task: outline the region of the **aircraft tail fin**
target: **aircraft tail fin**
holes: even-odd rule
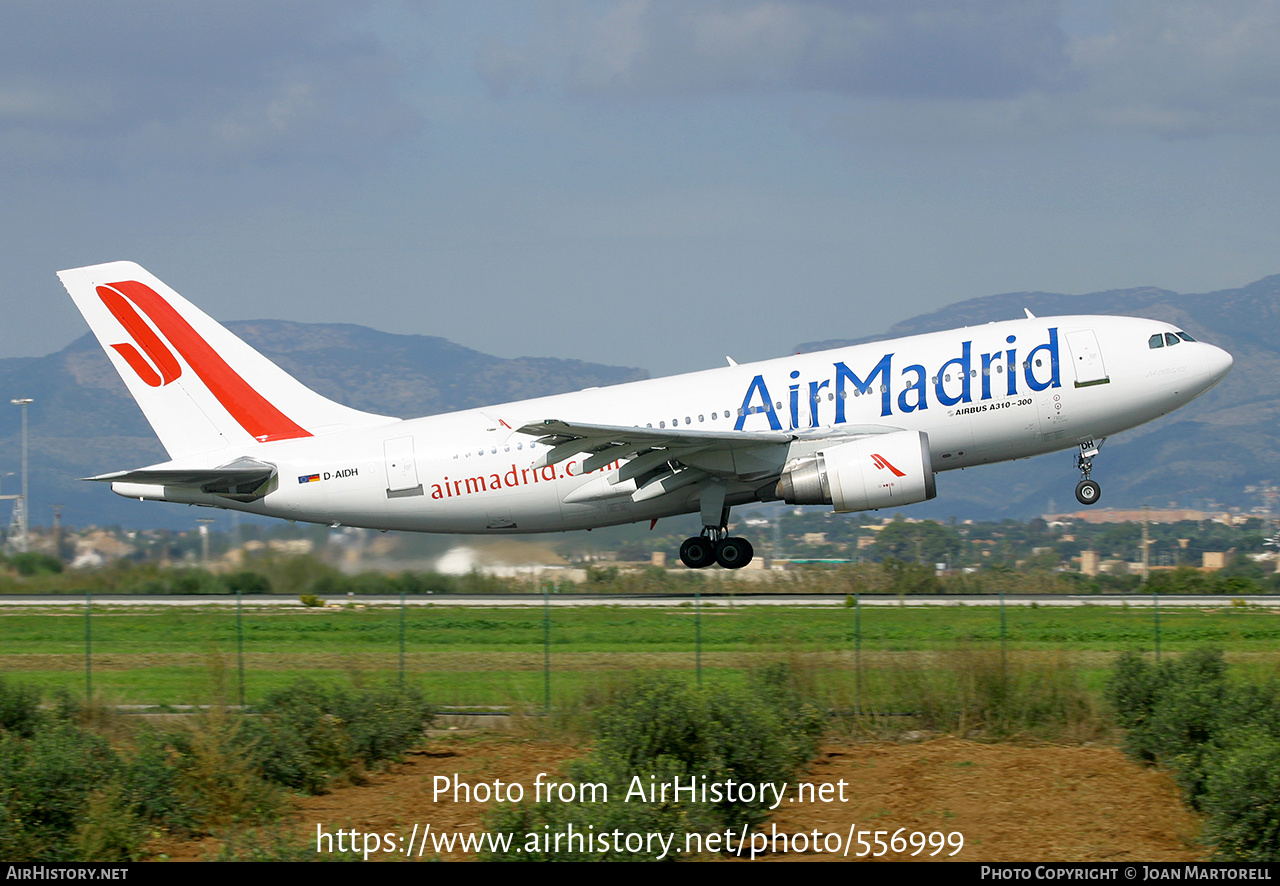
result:
[[[300,438],[393,422],[394,418],[366,413],[338,404],[309,389],[134,262],[116,262],[62,271],[58,275],[171,457],[217,452],[232,446]]]

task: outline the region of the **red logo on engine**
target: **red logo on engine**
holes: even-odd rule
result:
[[[889,469],[896,477],[903,477],[906,475],[899,470],[880,454],[872,454],[873,461],[878,469]]]

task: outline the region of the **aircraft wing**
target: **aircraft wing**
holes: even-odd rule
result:
[[[842,426],[838,428],[749,431],[719,431],[677,428],[658,429],[592,424],[550,419],[520,426],[516,432],[536,437],[538,442],[551,447],[534,462],[534,467],[556,464],[579,454],[588,454],[576,472],[587,473],[621,459],[627,462],[608,477],[613,486],[634,479],[637,487],[632,500],[643,501],[690,484],[708,481],[756,483],[778,477],[794,442],[805,440],[823,441],[892,432],[895,428],[876,426]]]

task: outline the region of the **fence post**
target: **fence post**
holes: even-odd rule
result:
[[[403,589],[400,595],[399,646],[398,677],[398,684],[402,689],[404,684],[405,657],[406,645],[406,595]]]
[[[700,599],[700,588],[695,588],[695,644],[696,652],[695,657],[697,684],[700,689],[702,686],[701,642]]]
[[[86,704],[91,703],[92,697],[91,641],[91,600],[92,594],[91,589],[86,589],[85,621],[85,668],[86,690]]]
[[[855,707],[860,717],[862,713],[862,680],[861,657],[861,625],[860,592],[854,594],[855,606]]]
[[[1156,659],[1159,663],[1161,655],[1160,628],[1158,594],[1153,592],[1152,596],[1153,600],[1154,620],[1155,649]]]
[[[544,715],[549,716],[551,691],[550,686],[550,592],[552,585],[548,582],[544,582]]]
[[[245,708],[245,676],[243,656],[242,596],[242,591],[238,589],[236,593],[236,624],[239,696],[239,704],[241,708]]]
[[[1002,670],[1002,679],[1007,680],[1007,655],[1006,646],[1007,628],[1004,590],[1001,590],[999,595],[1001,638]]]

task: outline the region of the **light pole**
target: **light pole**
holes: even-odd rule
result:
[[[202,567],[207,569],[209,565],[209,524],[215,522],[214,518],[197,518],[196,521],[199,525],[199,533],[201,537],[202,545],[202,559],[201,563]]]
[[[29,549],[29,508],[28,485],[28,435],[27,406],[33,402],[31,398],[18,398],[10,400],[12,404],[20,406],[22,413],[22,482],[21,505],[20,539],[18,543],[19,551],[26,553]]]

